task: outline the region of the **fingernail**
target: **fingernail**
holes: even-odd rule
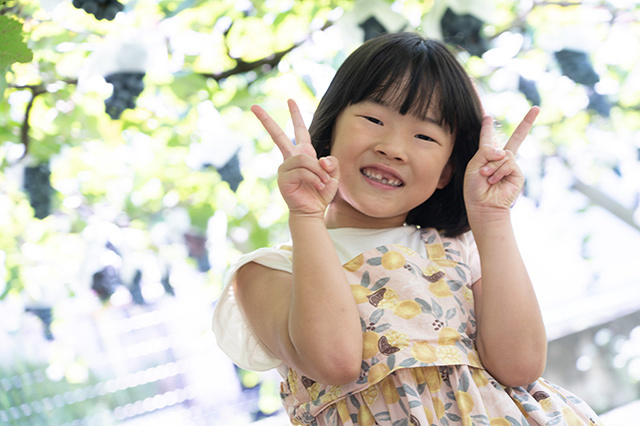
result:
[[[495,152],[497,155],[501,155],[505,154],[505,151],[504,150],[499,148],[495,148]]]
[[[324,165],[324,167],[328,168],[332,167],[332,161],[331,159],[327,157],[322,157],[320,161],[322,161]]]

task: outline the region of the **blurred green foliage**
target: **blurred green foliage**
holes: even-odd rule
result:
[[[281,240],[286,234],[286,210],[273,179],[280,158],[263,130],[247,109],[254,103],[262,103],[281,124],[288,122],[284,100],[295,97],[309,118],[333,71],[352,48],[363,41],[360,25],[366,16],[375,16],[389,31],[409,29],[442,38],[440,20],[448,6],[458,14],[470,14],[483,22],[481,36],[490,50],[479,58],[453,46],[480,88],[488,111],[498,119],[505,135],[511,131],[535,98],[522,92],[521,78],[535,83],[543,111],[533,132],[534,140],[522,151],[537,167],[529,170],[527,196],[537,198],[546,161],[557,158],[582,182],[598,193],[597,181],[613,172],[627,181],[638,169],[640,85],[637,63],[640,52],[639,6],[631,1],[554,2],[493,0],[484,2],[381,0],[375,2],[258,0],[232,1],[128,1],[113,21],[99,21],[67,1],[49,0],[6,1],[0,7],[0,27],[18,24],[33,58],[22,47],[3,76],[8,81],[0,111],[0,297],[19,296],[25,303],[49,306],[87,291],[97,259],[87,258],[95,241],[87,240],[87,226],[99,222],[138,232],[137,246],[129,251],[155,253],[165,268],[183,262],[194,264],[183,247],[182,233],[210,236],[213,216],[221,223],[214,257],[219,265],[209,271],[213,300],[220,287],[220,276],[228,260],[240,253]],[[145,69],[144,88],[133,109],[125,110],[119,120],[112,120],[105,112],[104,102],[112,89],[103,76],[133,66]],[[37,219],[24,188],[23,169],[45,163],[51,168],[51,214]],[[584,51],[600,82],[588,87],[566,77],[553,54],[563,48]],[[234,192],[219,172],[225,163],[214,164],[218,153],[221,161],[229,156],[229,146],[237,146],[243,180]],[[617,213],[633,226],[637,184],[619,196]],[[175,212],[184,212],[190,223],[172,224]],[[593,201],[609,208],[616,196]],[[18,48],[20,40],[3,45],[0,52]],[[591,96],[605,104],[598,109]]]

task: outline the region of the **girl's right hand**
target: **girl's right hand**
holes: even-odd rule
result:
[[[272,139],[283,155],[284,160],[278,171],[278,185],[281,193],[290,210],[290,214],[306,216],[317,216],[324,219],[324,213],[328,205],[334,198],[338,188],[339,170],[338,160],[334,157],[330,156],[318,159],[317,154],[311,143],[310,135],[304,123],[298,107],[293,100],[289,100],[288,105],[294,126],[295,144],[291,141],[277,123],[268,115],[264,109],[256,105],[252,105],[251,110],[260,121]]]

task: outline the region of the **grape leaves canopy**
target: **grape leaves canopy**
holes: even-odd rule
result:
[[[540,104],[543,110],[531,139],[520,153],[527,176],[526,200],[543,207],[559,175],[572,212],[596,206],[637,234],[638,214],[640,132],[639,7],[631,1],[506,1],[467,2],[462,0],[292,1],[280,0],[248,1],[106,1],[29,0],[0,2],[0,85],[7,78],[0,109],[0,296],[20,295],[26,305],[49,306],[91,291],[108,301],[112,283],[144,283],[148,272],[136,259],[150,252],[156,269],[167,275],[182,262],[209,275],[216,295],[224,267],[237,253],[281,241],[286,232],[286,210],[273,179],[280,159],[266,135],[247,110],[252,103],[263,103],[282,124],[287,121],[285,99],[296,98],[309,119],[335,68],[356,45],[382,31],[414,30],[449,42],[478,84],[488,109],[498,120],[507,135],[531,104]],[[584,225],[579,231],[586,260],[592,229]],[[117,278],[104,260],[104,252],[120,258]]]

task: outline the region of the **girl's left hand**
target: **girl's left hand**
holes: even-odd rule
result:
[[[488,116],[484,117],[480,134],[479,149],[469,163],[465,172],[464,195],[468,215],[481,214],[507,213],[519,195],[524,185],[524,177],[515,159],[516,152],[529,132],[539,112],[539,107],[532,107],[509,139],[504,149],[497,149],[494,145],[493,117]]]

